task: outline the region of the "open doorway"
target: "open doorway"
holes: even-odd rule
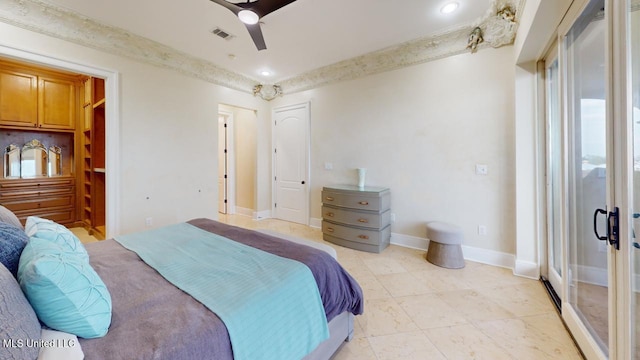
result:
[[[219,213],[226,214],[239,214],[256,218],[257,198],[256,194],[257,180],[257,115],[255,110],[221,104],[218,108],[218,165]]]

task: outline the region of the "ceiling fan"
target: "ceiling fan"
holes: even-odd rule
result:
[[[259,22],[260,18],[265,16],[295,1],[296,0],[210,0],[213,2],[225,7],[231,11],[244,23],[250,34],[258,50],[262,50],[266,49],[266,46]]]

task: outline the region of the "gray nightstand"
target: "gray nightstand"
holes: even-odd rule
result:
[[[343,246],[359,250],[378,253],[389,245],[391,231],[390,222],[390,189],[381,187],[367,187],[361,188],[351,185],[337,185],[329,187],[324,187],[322,193],[322,214],[323,220],[322,224],[323,238],[327,241]]]

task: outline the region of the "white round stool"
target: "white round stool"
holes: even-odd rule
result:
[[[460,227],[447,223],[434,221],[427,223],[427,236],[430,240],[426,257],[427,261],[435,265],[446,268],[454,269],[463,268],[465,265],[461,246],[463,239],[463,233]]]

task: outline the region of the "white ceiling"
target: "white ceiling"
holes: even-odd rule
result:
[[[219,5],[208,0],[108,0],[47,0],[55,5],[74,11],[107,25],[115,26],[171,47],[188,54],[211,62],[223,68],[266,83],[272,83],[287,79],[308,71],[404,42],[437,34],[476,22],[491,8],[492,0],[453,0],[460,4],[458,10],[448,15],[441,14],[440,9],[448,0],[298,0],[260,19],[267,49],[262,51],[257,50],[246,29],[233,13]],[[210,33],[216,26],[236,36],[231,41],[224,40]],[[271,76],[260,75],[263,70],[271,71]]]

